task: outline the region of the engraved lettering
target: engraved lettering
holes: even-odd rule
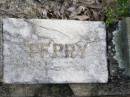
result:
[[[85,44],[81,44],[83,45],[76,44],[78,48],[80,57],[83,58],[85,57],[85,53],[87,45]]]
[[[48,49],[50,45],[49,43],[47,44],[41,44],[41,49],[40,47],[41,51],[41,55],[43,58],[48,56],[49,54]]]
[[[78,57],[83,58],[85,57],[86,45],[85,43],[79,44],[65,44],[49,43],[26,43],[26,50],[28,53],[30,57],[34,57],[36,54],[41,56],[43,58],[51,57],[54,58],[74,58]]]
[[[63,50],[63,45],[61,44],[53,44],[53,48],[54,54],[53,52],[53,57],[60,57],[62,55],[60,54]]]
[[[75,49],[75,45],[69,44],[65,44],[65,57],[69,57],[73,58],[76,57],[74,54],[75,51],[76,53]]]

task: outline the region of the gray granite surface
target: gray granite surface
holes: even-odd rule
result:
[[[98,83],[106,83],[108,79],[108,74],[106,56],[106,37],[105,24],[102,22],[79,21],[69,20],[55,20],[33,19],[27,20],[21,19],[7,18],[3,20],[3,41],[4,39],[3,48],[3,55],[4,59],[3,62],[4,66],[4,70],[3,81],[6,83]]]

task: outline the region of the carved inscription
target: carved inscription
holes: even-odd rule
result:
[[[35,56],[37,54],[41,56],[43,58],[49,57],[56,58],[74,58],[78,57],[79,58],[83,58],[85,57],[86,47],[87,46],[86,43],[78,44],[77,43],[73,44],[62,44],[52,43],[48,42],[50,43],[26,43],[25,47],[26,49],[26,51],[30,56],[31,57]]]

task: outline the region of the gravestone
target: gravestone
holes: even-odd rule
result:
[[[130,17],[128,17],[124,20],[125,22],[126,34],[125,33],[127,41],[126,44],[127,42],[127,46],[125,47],[128,47],[128,52],[127,55],[128,53],[128,57],[127,60],[128,58],[128,63],[126,67],[128,69],[126,71],[128,76],[130,76]],[[126,53],[125,52],[125,54],[126,54]]]
[[[97,21],[97,22],[84,21],[66,20],[55,20],[33,19],[21,19],[7,18],[3,20],[3,66],[4,64],[3,73],[4,71],[3,80],[6,83],[106,83],[108,79],[108,75],[106,55],[106,37],[105,24],[102,22]]]
[[[3,61],[2,54],[2,19],[0,17],[0,82],[2,82],[3,76],[3,70],[2,59]]]
[[[128,17],[119,22],[118,27],[116,31],[114,31],[114,35],[113,42],[115,44],[116,54],[115,59],[118,61],[119,65],[120,68],[123,69],[123,74],[124,72],[125,76],[130,76],[130,18]]]

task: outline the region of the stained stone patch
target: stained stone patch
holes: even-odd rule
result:
[[[6,83],[106,83],[108,79],[107,61],[106,54],[106,37],[105,24],[99,21],[95,22],[85,21],[65,20],[31,19],[21,19],[7,18],[3,20],[3,61],[4,67],[3,72],[4,70],[3,81]]]
[[[114,33],[113,44],[115,45],[116,55],[114,57],[117,61],[119,65],[119,68],[122,69],[123,72],[122,72],[124,75],[129,77],[130,75],[130,17],[126,17],[128,18],[125,18],[121,21],[118,23],[118,27],[117,28],[113,33]]]
[[[2,51],[2,18],[0,16],[0,82],[2,82],[3,74],[3,65],[2,60],[3,62]]]

